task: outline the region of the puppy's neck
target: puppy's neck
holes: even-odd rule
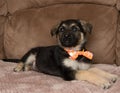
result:
[[[84,49],[84,47],[80,45],[78,45],[74,47],[66,47],[65,49],[73,50],[76,51],[80,51]]]
[[[62,46],[60,42],[59,41],[59,46],[64,49],[67,49],[77,51],[83,51],[81,50],[85,49],[85,45],[87,40],[85,39],[83,40],[81,40],[78,45],[77,45],[73,47],[66,47]]]

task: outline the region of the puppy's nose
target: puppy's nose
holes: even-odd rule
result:
[[[71,37],[71,34],[69,33],[64,33],[64,37],[67,38]]]
[[[65,34],[64,37],[66,37],[66,38],[70,36],[69,34]]]

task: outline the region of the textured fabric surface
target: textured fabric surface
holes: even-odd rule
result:
[[[65,81],[58,77],[47,75],[42,73],[34,72],[36,71],[20,72],[13,72],[13,68],[17,65],[13,63],[8,63],[0,61],[0,93],[120,93],[120,79],[116,81],[116,83],[109,89],[105,90],[97,86],[92,84],[85,81]],[[115,74],[120,75],[120,67],[118,67],[111,65],[100,64],[98,65],[94,65],[97,67],[104,70]]]
[[[8,22],[8,24],[6,26],[4,42],[5,50],[6,54],[8,58],[20,58],[24,54],[31,48],[37,46],[45,46],[50,45],[57,44],[56,41],[57,41],[55,37],[53,39],[50,35],[50,31],[54,25],[55,25],[61,21],[61,20],[73,18],[78,19],[82,19],[90,22],[93,26],[93,31],[89,38],[87,48],[94,53],[94,62],[97,63],[114,63],[115,59],[115,46],[117,19],[118,12],[112,7],[104,6],[100,5],[86,4],[73,4],[65,5],[67,4],[63,4],[61,5],[49,6],[49,7],[37,9],[32,9],[22,10],[18,12],[15,13]]]
[[[39,7],[43,7],[44,6],[56,4],[69,3],[86,3],[101,4],[114,6],[116,4],[116,0],[17,0],[17,3],[16,0],[7,0],[8,6],[8,11],[11,13],[13,13],[18,10],[32,8]]]
[[[0,0],[0,15],[6,15],[7,13],[7,4],[5,0]]]
[[[3,16],[0,16],[0,60],[2,57],[3,59],[5,55],[4,54],[4,43],[3,45],[4,41],[3,43],[4,37],[4,27],[6,20],[7,19]]]

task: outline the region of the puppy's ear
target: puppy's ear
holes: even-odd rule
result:
[[[80,20],[80,22],[85,32],[89,33],[90,34],[91,34],[93,26],[89,23],[83,20]]]
[[[58,32],[58,28],[60,24],[59,22],[58,24],[54,26],[51,30],[51,36],[52,36],[56,35],[57,37]]]

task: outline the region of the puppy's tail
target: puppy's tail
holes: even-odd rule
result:
[[[5,62],[9,62],[18,63],[22,60],[18,59],[1,59]]]

